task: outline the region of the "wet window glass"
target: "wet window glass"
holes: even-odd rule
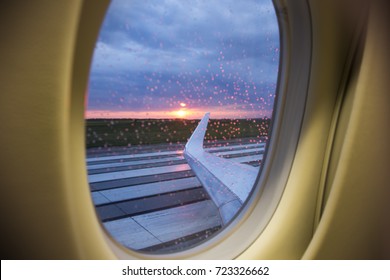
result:
[[[92,196],[99,217],[106,231],[120,244],[134,250],[153,253],[169,253],[188,249],[211,238],[229,224],[243,207],[253,188],[260,171],[267,144],[274,105],[279,59],[279,31],[272,0],[250,1],[187,0],[123,1],[114,0],[109,7],[96,44],[90,74],[86,115],[87,172]]]

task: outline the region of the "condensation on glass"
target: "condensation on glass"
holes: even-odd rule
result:
[[[216,0],[182,1],[142,1],[114,0],[109,7],[96,44],[90,75],[86,121],[87,170],[93,201],[103,226],[112,237],[124,246],[134,250],[153,253],[171,253],[191,248],[215,235],[235,218],[250,194],[259,173],[267,143],[274,103],[279,60],[279,32],[272,0],[254,1],[220,1]]]

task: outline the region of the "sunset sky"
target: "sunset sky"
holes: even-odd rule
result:
[[[201,118],[205,112],[210,112],[212,118],[248,118],[270,116],[272,111],[279,63],[279,33],[274,9],[270,0],[252,1],[219,1],[201,0],[197,1],[167,0],[143,1],[113,0],[105,19],[96,45],[91,69],[88,96],[87,118]]]

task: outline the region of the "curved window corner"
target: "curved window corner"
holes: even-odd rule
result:
[[[154,256],[186,252],[207,246],[237,223],[254,200],[253,195],[261,193],[259,179],[268,152],[271,124],[277,116],[275,100],[278,84],[280,48],[278,19],[271,0],[241,2],[233,1],[125,1],[113,0],[108,10],[97,41],[90,73],[86,119],[87,170],[91,193],[97,214],[104,228],[116,242],[133,251]]]

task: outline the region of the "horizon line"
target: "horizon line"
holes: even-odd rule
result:
[[[168,118],[164,117],[158,118],[144,118],[134,117],[130,118],[126,117],[86,117],[85,120],[199,120],[203,118],[174,118],[176,117]],[[213,118],[211,117],[210,119],[258,119],[271,119],[271,117],[266,116],[260,117],[231,117]]]

